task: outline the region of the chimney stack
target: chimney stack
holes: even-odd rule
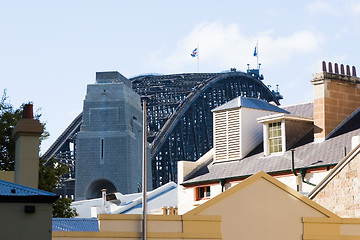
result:
[[[321,65],[322,67],[322,71],[318,73],[314,74],[313,80],[311,81],[314,86],[314,110],[315,140],[324,140],[328,135],[334,129],[353,112],[360,106],[360,78],[356,77],[356,71],[355,67],[345,66],[340,63],[340,70],[338,63],[334,63],[334,68],[330,61],[327,65],[324,60]]]
[[[15,183],[34,188],[38,188],[39,155],[39,151],[40,137],[44,130],[42,125],[38,120],[33,118],[33,104],[25,104],[23,111],[23,115],[22,119],[18,122],[13,131],[13,136],[15,140]]]

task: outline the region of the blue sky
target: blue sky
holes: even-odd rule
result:
[[[259,59],[265,79],[264,83],[276,88],[277,83],[284,98],[282,105],[312,101],[313,95],[311,82],[312,74],[319,72],[321,60],[341,63],[358,67],[360,52],[360,1],[188,1],[90,1],[23,1],[1,1],[0,6],[0,90],[6,89],[11,102],[16,108],[25,102],[32,101],[36,109],[40,108],[41,113],[51,137],[43,143],[42,152],[46,150],[76,116],[81,112],[87,84],[95,83],[95,72],[116,70],[129,78],[137,75],[149,73],[181,73],[197,71],[196,59],[191,58],[190,53],[200,43],[200,72],[221,72],[234,67],[241,71],[245,71],[248,63],[255,68],[256,59],[253,55],[255,44],[259,41]]]

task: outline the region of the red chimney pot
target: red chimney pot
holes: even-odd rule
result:
[[[23,119],[33,119],[33,105],[31,104],[25,104],[23,108]]]

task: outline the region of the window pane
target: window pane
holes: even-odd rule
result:
[[[280,152],[282,151],[282,147],[281,128],[281,122],[276,122],[274,123],[269,123],[269,147],[270,153]]]
[[[206,197],[210,197],[210,186],[207,186],[206,189]]]

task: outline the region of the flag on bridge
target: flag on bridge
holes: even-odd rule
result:
[[[196,48],[192,51],[191,56],[194,57],[198,56],[198,48]]]

